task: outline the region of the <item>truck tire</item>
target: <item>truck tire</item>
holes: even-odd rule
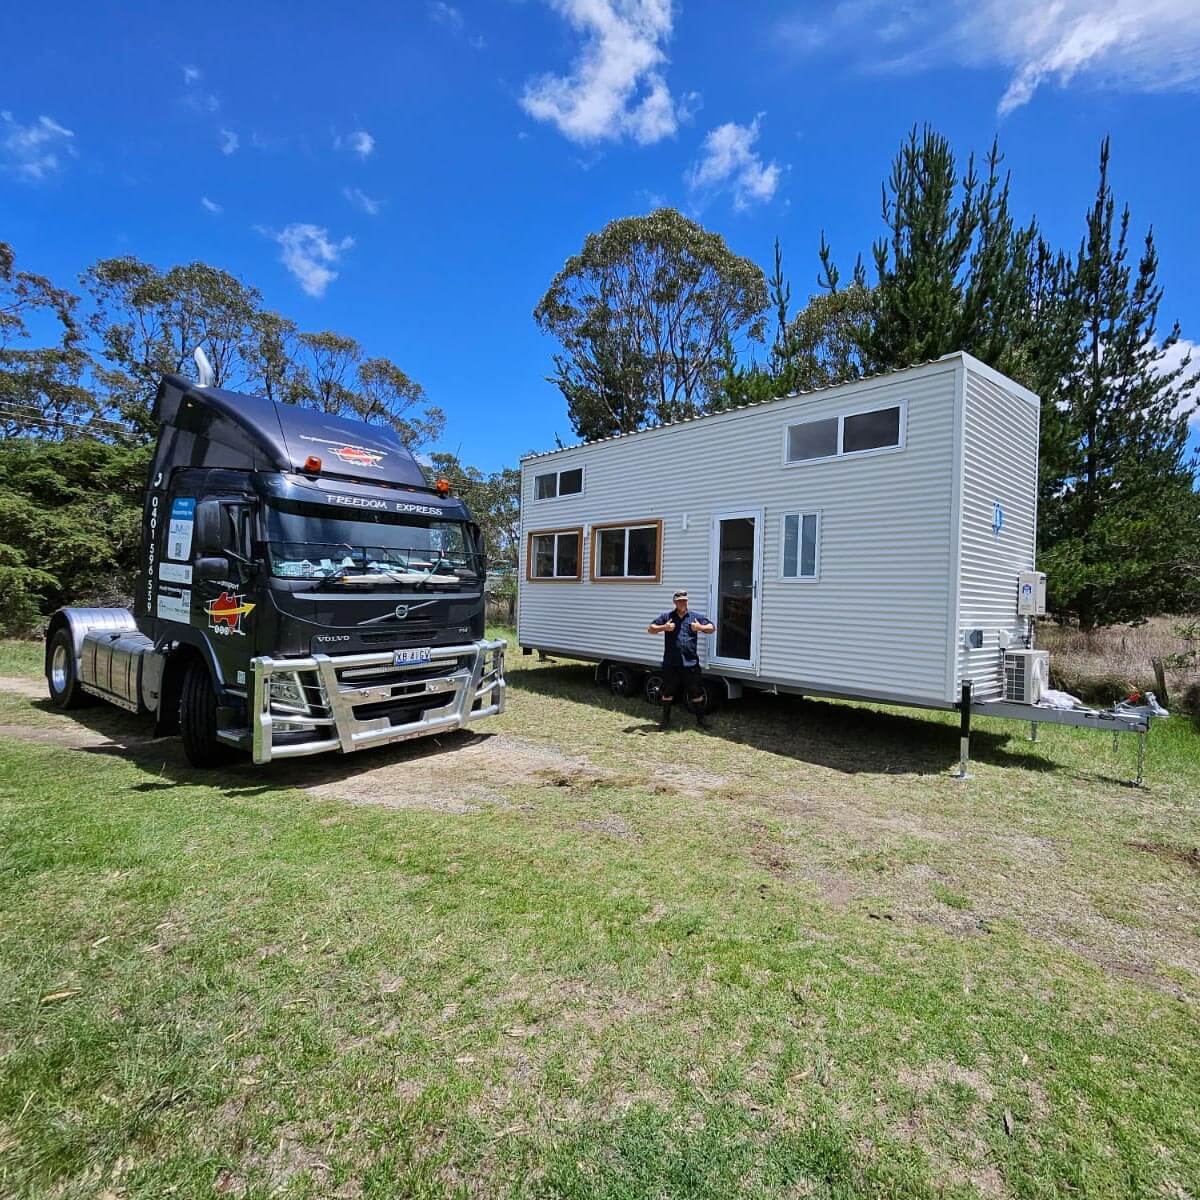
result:
[[[611,663],[608,669],[608,681],[611,692],[616,696],[623,697],[634,695],[641,689],[641,673],[625,664]]]
[[[179,710],[179,726],[186,756],[192,766],[202,768],[221,766],[232,759],[232,749],[217,738],[217,697],[207,665],[197,658],[187,665],[181,688]]]
[[[47,651],[46,676],[50,701],[57,709],[66,710],[82,707],[90,703],[91,697],[85,693],[79,683],[73,641],[69,629],[64,627],[56,631],[51,640]]]

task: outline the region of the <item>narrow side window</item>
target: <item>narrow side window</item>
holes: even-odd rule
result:
[[[820,515],[816,512],[785,513],[782,518],[782,541],[780,567],[780,578],[787,580],[817,580],[819,573]]]

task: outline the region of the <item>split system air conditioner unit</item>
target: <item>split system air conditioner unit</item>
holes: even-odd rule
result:
[[[1042,650],[1015,650],[1005,652],[1004,669],[1005,701],[1034,705],[1040,702],[1043,692],[1049,688],[1049,652]]]

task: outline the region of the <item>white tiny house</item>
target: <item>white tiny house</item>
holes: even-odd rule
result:
[[[703,640],[702,666],[732,694],[745,687],[942,708],[954,707],[968,681],[975,702],[1003,698],[1005,649],[1027,644],[1031,618],[1018,612],[1018,576],[1034,568],[1040,407],[1037,396],[963,352],[930,363],[809,393],[527,457],[521,467],[522,521],[518,641],[526,649],[644,670],[659,664],[663,643],[644,629],[681,587],[718,628]]]

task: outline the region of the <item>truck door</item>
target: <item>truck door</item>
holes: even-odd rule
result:
[[[252,563],[253,502],[245,497],[217,497],[205,497],[197,503],[192,553],[193,589],[193,621],[202,631],[220,667],[223,682],[232,687],[244,686],[256,639],[258,598],[255,586],[255,569]]]

